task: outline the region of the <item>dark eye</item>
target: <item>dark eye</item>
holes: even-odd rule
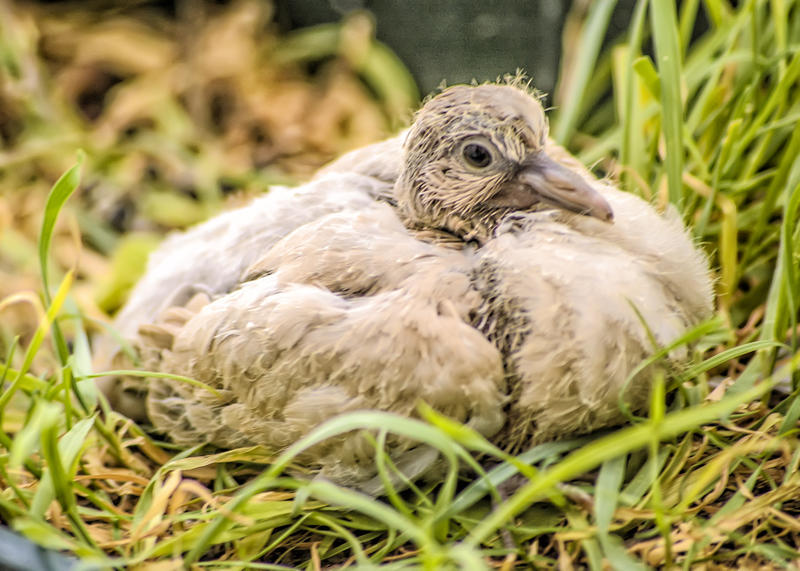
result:
[[[491,163],[492,159],[490,151],[483,145],[475,143],[472,143],[465,145],[462,152],[465,160],[472,166],[480,168],[485,168]]]

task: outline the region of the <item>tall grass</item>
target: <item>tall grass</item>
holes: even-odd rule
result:
[[[88,337],[95,326],[75,293],[80,265],[55,273],[55,245],[69,236],[52,232],[81,179],[106,171],[93,143],[52,188],[45,204],[38,246],[42,293],[20,292],[0,300],[0,313],[26,303],[37,315],[34,333],[21,331],[7,343],[0,376],[5,386],[0,402],[0,519],[38,544],[76,555],[85,563],[119,567],[153,563],[200,568],[320,569],[329,566],[447,569],[586,566],[592,569],[612,568],[784,565],[800,557],[797,529],[800,451],[797,444],[798,400],[798,312],[800,232],[800,7],[795,1],[749,1],[737,6],[719,1],[673,3],[638,1],[627,34],[605,50],[601,41],[615,3],[596,2],[565,44],[577,50],[574,67],[561,71],[570,88],[557,106],[552,132],[573,148],[582,159],[663,208],[677,208],[709,255],[717,273],[718,315],[677,342],[692,345],[692,363],[668,378],[657,373],[649,413],[626,427],[572,441],[543,444],[512,458],[472,431],[426,410],[417,421],[376,412],[355,413],[329,421],[277,457],[258,447],[221,452],[198,447],[185,450],[152,438],[142,428],[107,408],[95,392]],[[440,484],[416,485],[378,500],[323,482],[286,475],[296,454],[315,443],[356,428],[374,435],[378,470],[387,483],[394,468],[382,448],[388,433],[405,434],[440,450],[449,467]],[[288,59],[329,47],[332,28],[323,28],[320,36],[297,36],[276,53]],[[523,483],[503,500],[498,489],[514,475]],[[689,37],[702,10],[710,29],[693,40]],[[21,57],[22,48],[4,36],[6,58]],[[5,167],[26,160],[20,151],[0,156]],[[469,484],[458,480],[465,466],[478,475]]]

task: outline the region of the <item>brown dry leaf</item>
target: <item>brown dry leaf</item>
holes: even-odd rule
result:
[[[173,559],[171,560],[164,560],[156,562],[149,562],[137,564],[128,568],[132,571],[180,571],[184,569],[183,562],[179,559]]]
[[[209,19],[201,31],[189,56],[193,69],[207,79],[244,75],[258,66],[258,58],[264,37],[263,30],[272,19],[272,4],[250,0],[240,0],[231,4],[228,9],[216,17]]]
[[[131,542],[134,543],[146,536],[155,535],[165,531],[161,524],[167,511],[171,497],[181,482],[181,471],[175,471],[170,473],[163,482],[157,482],[153,492],[150,505],[139,521],[130,531]]]
[[[90,474],[80,475],[76,476],[76,481],[95,480],[110,480],[120,482],[131,482],[139,484],[144,487],[148,484],[149,480],[142,477],[128,470],[120,469],[116,469],[103,472],[94,472]]]

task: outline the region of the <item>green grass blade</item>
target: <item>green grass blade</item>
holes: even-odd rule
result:
[[[750,343],[746,343],[723,351],[711,357],[696,365],[691,366],[682,373],[686,378],[693,378],[697,377],[703,373],[720,366],[725,363],[751,353],[766,349],[779,347],[784,345],[773,341],[755,341]]]
[[[234,512],[242,506],[255,494],[274,486],[278,476],[299,453],[311,446],[335,436],[356,430],[373,429],[381,430],[386,429],[436,448],[451,464],[455,463],[457,457],[465,458],[469,456],[464,450],[450,439],[440,430],[415,420],[388,413],[370,411],[349,413],[339,416],[324,423],[283,452],[273,465],[260,476],[248,484],[226,507],[230,512]],[[214,541],[216,537],[230,525],[230,521],[224,518],[220,518],[207,527],[192,549],[186,555],[184,560],[189,563],[196,561]],[[423,540],[425,536],[418,529],[412,533],[402,527],[397,527],[415,538]],[[330,490],[326,487],[321,489],[327,496]],[[399,520],[391,519],[392,525],[399,524]],[[408,525],[408,520],[403,517],[404,525]],[[311,487],[312,492],[319,488]]]
[[[600,469],[595,487],[595,519],[599,533],[606,535],[609,531],[611,521],[617,506],[620,487],[622,483],[626,464],[626,456],[620,456],[604,462]]]
[[[58,422],[61,416],[61,408],[57,405],[39,398],[33,405],[30,417],[20,431],[15,435],[9,452],[8,463],[12,469],[21,466],[23,461],[32,456],[34,452],[38,450],[40,445],[40,435],[45,428]]]
[[[556,484],[572,478],[597,466],[608,458],[635,450],[647,445],[654,438],[664,440],[729,414],[742,404],[757,398],[770,390],[772,383],[765,382],[744,392],[706,406],[686,409],[666,416],[663,421],[657,425],[644,423],[624,429],[598,440],[571,454],[555,466],[545,471],[540,472],[540,477],[526,485],[475,528],[464,541],[469,545],[477,545],[512,517],[541,497]]]
[[[73,281],[73,272],[70,270],[64,277],[48,309],[40,319],[37,329],[27,349],[21,366],[17,373],[16,377],[10,386],[0,396],[0,411],[4,410],[10,400],[22,385],[25,377],[31,367],[34,358],[41,346],[47,333],[50,329],[68,293]]]
[[[580,41],[580,49],[576,51],[578,60],[569,71],[569,76],[560,78],[562,82],[567,82],[570,88],[559,90],[564,92],[566,99],[558,102],[558,112],[557,117],[553,122],[552,137],[560,144],[566,144],[575,130],[582,107],[583,97],[598,60],[602,43],[608,29],[608,24],[617,0],[598,0],[590,5],[589,12]]]
[[[619,501],[619,495],[624,476],[626,465],[626,456],[620,456],[604,462],[600,469],[594,489],[594,508],[598,539],[603,552],[605,556],[615,569],[644,569],[643,565],[631,557],[625,549],[621,539],[610,532],[611,522]]]
[[[64,459],[61,454],[60,445],[58,437],[58,426],[54,423],[43,427],[41,434],[41,448],[48,465],[48,470],[51,476],[52,489],[56,498],[62,507],[72,525],[75,534],[81,539],[83,543],[93,548],[98,548],[88,531],[83,520],[78,513],[74,487],[72,485],[72,479],[65,468],[68,466],[68,459]],[[76,444],[81,446],[82,442],[75,442],[74,438],[76,434],[72,432],[72,438],[68,439],[64,447],[69,453],[74,452],[77,457]],[[89,428],[92,423],[82,426],[79,432]]]
[[[683,107],[681,97],[681,53],[678,35],[678,26],[674,2],[667,0],[651,0],[651,24],[653,31],[657,67],[660,75],[662,120],[662,127],[665,141],[666,165],[669,201],[682,211],[684,200],[682,182],[683,160],[682,126],[683,122]]]
[[[146,371],[131,369],[123,370],[110,370],[98,373],[94,373],[84,376],[88,379],[105,377],[106,376],[128,376],[146,378],[158,378],[167,379],[183,383],[207,391],[216,397],[221,397],[221,393],[213,387],[207,384],[192,378],[176,374],[153,371]]]
[[[61,462],[61,468],[58,472],[58,475],[70,478],[76,467],[80,453],[86,443],[87,436],[94,423],[94,418],[87,418],[77,423],[63,436],[58,441],[58,452]],[[31,507],[31,514],[38,517],[43,517],[52,500],[56,497],[56,485],[53,481],[53,470],[47,469],[44,474],[36,490]],[[61,490],[66,487],[62,481],[57,484]]]
[[[39,241],[39,261],[42,280],[44,285],[43,289],[46,303],[50,303],[48,272],[48,260],[53,231],[59,214],[65,202],[77,188],[80,182],[82,168],[85,158],[84,152],[79,150],[76,163],[61,176],[52,187],[46,203]]]
[[[800,295],[800,281],[798,277],[798,258],[794,243],[794,237],[800,224],[800,161],[797,161],[790,177],[790,190],[785,204],[781,229],[781,241],[778,254],[783,256],[782,275],[777,276],[785,281],[784,285],[788,309],[787,315],[788,319],[788,328],[792,333],[792,351],[797,351],[798,323],[798,295]]]

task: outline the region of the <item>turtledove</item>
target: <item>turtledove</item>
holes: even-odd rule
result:
[[[674,212],[659,214],[650,204],[593,177],[579,162],[547,137],[547,121],[540,103],[523,85],[490,85],[450,87],[423,105],[410,129],[392,139],[351,152],[320,171],[311,182],[296,188],[275,188],[263,197],[166,240],[153,255],[147,270],[114,324],[138,349],[146,369],[189,376],[217,389],[219,397],[186,383],[156,378],[138,384],[129,379],[107,378],[102,384],[113,405],[133,418],[148,420],[180,445],[207,442],[223,447],[261,444],[279,452],[336,414],[356,410],[382,410],[414,418],[420,401],[471,427],[507,450],[517,451],[533,444],[624,422],[620,397],[636,410],[646,402],[652,373],[645,369],[625,384],[632,371],[659,346],[664,346],[711,313],[712,291],[707,262]],[[310,448],[298,460],[338,483],[379,494],[372,444],[354,432]],[[437,474],[436,453],[407,439],[392,436],[386,444],[392,457],[408,479]],[[103,350],[110,361],[126,359],[106,340]],[[687,354],[677,349],[669,357],[679,363]]]

